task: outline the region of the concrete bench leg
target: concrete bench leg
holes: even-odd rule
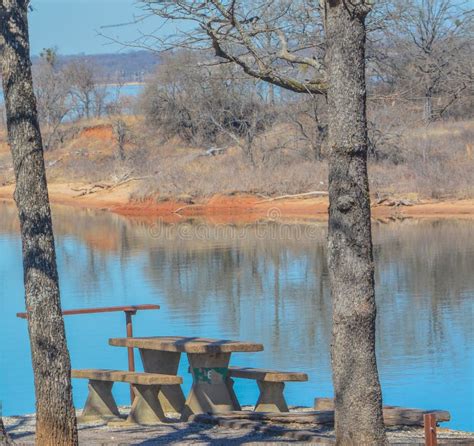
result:
[[[132,385],[135,394],[135,398],[128,418],[126,423],[141,424],[153,424],[165,422],[167,419],[164,414],[163,409],[157,396],[161,386],[157,385]]]
[[[228,366],[230,357],[230,353],[191,354],[188,357],[193,378],[193,384],[182,413],[181,420],[186,421],[192,414],[211,413],[227,413],[237,409],[235,407],[235,402],[230,392],[226,382],[228,373]]]
[[[260,390],[260,394],[254,411],[263,412],[271,412],[276,413],[285,412],[289,412],[289,410],[283,394],[285,384],[281,382],[274,382],[256,381]]]
[[[177,375],[181,353],[167,352],[145,349],[140,349],[140,353],[145,373],[156,373],[170,375]],[[165,413],[181,413],[185,403],[185,397],[180,385],[169,385],[161,387],[158,397]]]
[[[112,393],[113,382],[103,381],[89,380],[88,386],[89,391],[86,403],[82,415],[78,418],[78,422],[88,422],[101,420],[108,421],[112,419],[120,418],[120,414]]]
[[[235,382],[232,378],[228,377],[227,377],[226,381],[226,385],[228,389],[230,395],[234,406],[234,410],[238,411],[242,411],[241,406],[239,402],[235,393],[234,386],[234,382]]]

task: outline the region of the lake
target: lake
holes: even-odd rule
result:
[[[63,305],[63,309],[149,303],[161,304],[161,310],[141,312],[134,319],[135,336],[182,335],[240,339],[263,342],[265,352],[233,354],[232,364],[308,372],[310,382],[287,384],[286,394],[290,405],[312,405],[313,397],[332,395],[329,349],[331,328],[331,307],[326,260],[326,224],[279,224],[272,222],[244,225],[212,225],[193,220],[171,225],[158,220],[147,224],[104,212],[54,207],[54,221]],[[474,334],[473,321],[474,283],[474,221],[464,220],[421,221],[406,220],[389,224],[374,223],[378,318],[377,322],[378,362],[386,404],[432,409],[447,409],[453,415],[449,427],[474,431]],[[4,416],[34,412],[34,393],[26,321],[15,318],[15,313],[24,310],[22,279],[21,248],[15,209],[11,204],[0,203],[0,311],[3,317],[0,334],[2,340],[0,397]],[[124,335],[124,317],[122,313],[67,316],[66,327],[73,368],[127,368],[127,350],[108,346],[107,339]],[[258,391],[255,383],[237,379],[236,390],[243,404],[255,404]],[[87,382],[74,380],[75,406],[82,407],[86,399]],[[117,384],[116,393],[119,404],[127,404],[129,394],[126,385]],[[185,379],[185,392],[191,387],[185,357],[179,372]]]
[[[120,87],[114,84],[106,86],[107,90],[107,101],[112,101],[120,97],[129,96],[133,97],[137,97],[143,91],[144,85],[142,84],[135,84],[131,83],[129,84],[125,84]],[[0,84],[0,104],[4,104],[4,98],[3,91]]]

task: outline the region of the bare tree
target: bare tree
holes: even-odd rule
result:
[[[473,77],[472,53],[473,11],[468,6],[469,2],[453,0],[396,0],[398,1],[384,1],[382,10],[384,18],[383,31],[383,44],[374,50],[378,53],[378,59],[383,65],[382,69],[389,77],[390,81],[395,83],[406,89],[411,96],[420,96],[424,102],[424,120],[429,122],[443,114],[472,87]],[[435,110],[434,102],[437,98],[438,104]]]
[[[107,94],[105,85],[100,85],[97,80],[99,73],[99,68],[91,62],[80,60],[69,64],[65,69],[67,81],[70,85],[70,90],[72,102],[75,106],[75,110],[78,118],[85,118],[89,119],[94,116],[101,117],[105,109],[105,102]]]
[[[274,107],[263,99],[259,93],[255,80],[238,72],[235,66],[209,66],[205,63],[209,58],[199,57],[186,50],[165,56],[156,76],[151,79],[142,97],[142,107],[149,122],[163,131],[169,137],[177,135],[187,141],[203,145],[226,144],[232,143],[241,149],[245,157],[252,166],[256,166],[255,146],[256,138],[274,122]]]
[[[63,70],[58,67],[58,58],[57,51],[53,48],[47,48],[40,54],[40,61],[35,68],[34,72],[35,92],[37,100],[38,112],[39,119],[46,137],[44,143],[45,150],[52,148],[57,138],[60,125],[71,110],[70,89]]]
[[[295,145],[299,146],[302,144],[304,148],[309,148],[309,155],[307,150],[305,151],[308,158],[312,160],[319,161],[323,160],[323,150],[327,136],[327,129],[326,106],[325,101],[319,101],[317,97],[310,96],[293,104],[288,115],[289,121],[294,124],[297,134],[297,141],[294,141]]]
[[[196,128],[197,118],[191,114],[195,98],[191,99],[201,80],[201,76],[197,77],[197,73],[191,67],[195,63],[196,57],[189,58],[189,53],[181,52],[177,55],[171,54],[165,55],[156,74],[150,78],[140,99],[140,106],[150,126],[162,129],[164,134],[169,137],[178,136],[187,141],[194,141],[200,130]]]
[[[190,21],[196,25],[192,31],[186,30],[168,39],[162,39],[155,35],[144,34],[143,38],[128,44],[143,47],[151,47],[155,45],[168,48],[198,48],[204,51],[212,50],[223,62],[238,64],[246,74],[297,93],[306,93],[319,94],[325,91],[324,68],[320,57],[324,51],[322,36],[323,32],[319,12],[313,0],[281,0],[227,1],[213,0],[205,2],[197,0],[177,0],[173,1],[157,0],[143,0],[139,2],[146,14],[159,16],[167,20]]]
[[[78,445],[75,411],[73,405],[69,354],[67,348],[64,324],[61,310],[59,286],[52,224],[43,154],[42,140],[38,122],[36,102],[33,87],[30,56],[27,13],[29,0],[0,0],[0,33],[2,81],[6,108],[8,133],[16,180],[15,199],[18,209],[22,241],[25,295],[36,395],[36,444],[44,446]]]
[[[367,165],[367,133],[365,67],[366,17],[371,9],[372,0],[320,0],[320,9],[310,0],[287,1],[283,0],[258,1],[218,0],[201,1],[177,0],[169,3],[159,0],[141,1],[145,10],[166,19],[191,21],[197,26],[169,42],[158,39],[160,45],[174,44],[183,47],[212,48],[218,61],[237,64],[246,74],[297,93],[327,94],[329,106],[329,132],[330,160],[329,190],[330,198],[329,241],[328,247],[331,285],[334,305],[332,360],[336,407],[336,444],[385,445],[386,439],[382,415],[382,401],[375,354],[375,320],[376,312]],[[153,44],[153,36],[146,36],[142,44]]]
[[[125,154],[125,147],[128,137],[129,133],[129,129],[126,123],[120,115],[113,120],[112,125],[113,130],[116,141],[116,158],[120,161],[124,161],[126,157]]]

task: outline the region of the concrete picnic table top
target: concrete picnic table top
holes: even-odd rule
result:
[[[196,337],[166,336],[159,336],[157,337],[116,338],[109,339],[110,346],[128,347],[169,352],[197,354],[247,352],[258,352],[264,349],[263,344],[251,342],[204,338]]]
[[[189,395],[186,399],[179,385],[162,386],[158,394],[158,399],[165,412],[175,412],[180,413],[183,420],[187,420],[191,414],[206,413],[224,413],[239,409],[240,407],[234,392],[227,379],[230,356],[235,352],[258,352],[263,350],[262,344],[252,342],[177,336],[160,336],[156,337],[143,337],[113,338],[109,339],[109,344],[113,346],[133,348],[139,348],[145,372],[152,373],[177,375],[181,353],[187,354],[193,382]]]

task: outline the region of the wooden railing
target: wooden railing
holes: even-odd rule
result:
[[[100,313],[117,312],[125,312],[126,332],[127,337],[133,337],[133,325],[132,318],[138,311],[147,310],[156,310],[160,309],[160,305],[148,304],[144,304],[140,305],[133,305],[109,307],[89,308],[65,310],[62,312],[63,316]],[[128,367],[129,371],[135,371],[135,365],[133,348],[128,348]],[[22,312],[15,315],[18,317],[24,319],[28,317],[26,312]],[[133,402],[134,395],[131,389],[131,401]]]

